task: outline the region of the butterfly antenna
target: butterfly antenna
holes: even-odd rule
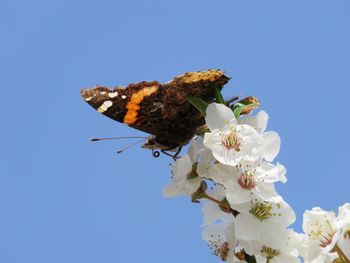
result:
[[[119,154],[128,149],[142,142],[144,142],[145,137],[144,139],[137,141],[134,143],[128,146],[117,151],[117,154]]]
[[[231,106],[229,105],[231,104],[235,101],[239,99],[239,98],[240,97],[236,96],[229,99],[230,100],[225,101],[225,103],[227,106]]]
[[[119,137],[103,138],[91,138],[88,140],[93,141],[111,140],[126,139],[138,139],[143,138],[141,139],[145,139],[148,137],[140,136],[126,136],[124,137]]]

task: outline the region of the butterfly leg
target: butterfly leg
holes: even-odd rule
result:
[[[176,149],[178,150],[174,153],[176,154],[171,154],[165,151],[169,150],[173,150],[172,149],[168,149],[166,150],[162,149],[161,152],[166,155],[172,157],[174,160],[175,161],[179,158],[178,156],[182,148],[182,146],[180,146]]]
[[[160,152],[156,150],[152,150],[152,156],[156,158],[158,158],[160,156]]]

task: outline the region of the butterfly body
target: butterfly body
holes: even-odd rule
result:
[[[162,84],[157,81],[148,82],[144,81],[136,84],[130,84],[126,87],[116,87],[112,89],[100,86],[90,89],[82,89],[81,94],[85,101],[99,112],[114,120],[152,135],[146,142],[143,147],[151,149],[160,149],[167,150],[176,148],[187,144],[196,133],[198,129],[205,124],[204,119],[200,112],[189,103],[188,98],[190,96],[198,97],[210,103],[214,101],[216,88],[221,89],[227,83],[229,79],[222,71],[217,70],[199,71],[201,72],[189,72],[177,77],[166,83]]]

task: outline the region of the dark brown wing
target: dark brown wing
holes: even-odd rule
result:
[[[194,135],[198,128],[204,124],[204,119],[201,115],[188,101],[188,96],[194,96],[199,97],[208,102],[214,101],[214,89],[217,88],[221,89],[230,79],[221,71],[217,70],[209,70],[201,72],[189,72],[175,78],[165,84],[161,84],[157,81],[151,82],[142,82],[135,84],[131,84],[124,88],[117,87],[112,90],[105,87],[98,87],[91,89],[83,89],[81,92],[82,96],[94,109],[115,120],[145,132],[155,135],[158,143],[165,145],[182,145],[187,143]]]
[[[114,120],[128,125],[131,124],[130,119],[128,122],[128,119],[133,111],[137,111],[135,103],[139,100],[145,99],[145,96],[141,96],[145,90],[154,90],[154,94],[161,86],[160,82],[155,81],[153,82],[142,82],[135,84],[129,84],[126,88],[122,87],[115,87],[114,89],[110,89],[106,87],[98,86],[94,88],[81,90],[81,95],[87,103],[99,112]],[[153,98],[152,94],[148,94],[148,97]],[[125,116],[128,116],[126,122],[125,121]],[[137,119],[136,115],[135,122]]]

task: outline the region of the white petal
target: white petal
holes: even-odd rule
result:
[[[235,184],[234,182],[226,186],[226,195],[227,199],[230,204],[235,205],[245,203],[251,201],[254,197],[251,191],[246,189],[244,189],[236,183]]]
[[[255,187],[254,192],[256,196],[257,197],[262,200],[270,202],[274,202],[278,203],[278,202],[282,201],[282,200],[281,196],[279,196],[275,189],[275,188],[274,184],[270,183],[260,183]]]
[[[210,178],[209,171],[209,170],[212,166],[212,164],[214,161],[214,157],[213,157],[211,149],[205,148],[200,152],[199,157],[199,162],[197,168],[197,172],[200,177],[209,178]]]
[[[199,187],[201,182],[201,180],[198,176],[197,178],[186,180],[188,179],[176,180],[172,180],[172,182],[165,186],[162,191],[164,196],[169,197],[173,197],[183,195],[190,195],[194,193]]]
[[[202,208],[203,216],[203,221],[202,226],[208,225],[214,223],[218,218],[218,213],[220,209],[218,205],[212,202],[207,201]]]
[[[281,255],[275,257],[271,260],[269,261],[272,263],[296,263],[300,262],[299,259],[290,255],[285,254],[281,254]]]
[[[173,180],[167,185],[163,188],[162,192],[164,196],[169,197],[173,197],[181,195],[185,194],[184,193],[183,187],[185,179],[180,180],[182,181],[177,181]]]
[[[211,240],[216,240],[220,239],[224,241],[224,242],[227,241],[226,234],[226,230],[229,224],[231,223],[222,223],[218,224],[212,224],[205,227],[204,228],[202,232],[202,237],[203,239],[208,241]]]
[[[264,111],[262,110],[258,112],[259,113],[255,116],[249,115],[245,115],[240,118],[239,121],[240,124],[245,124],[251,126],[255,129],[256,129],[258,133],[263,133],[265,130],[267,125],[268,119],[268,114]]]
[[[254,240],[259,238],[262,229],[261,226],[261,222],[255,217],[252,214],[248,213],[241,213],[237,215],[235,222],[236,235],[237,239],[250,240]]]
[[[239,170],[235,167],[229,165],[225,165],[220,163],[216,164],[214,164],[209,170],[211,180],[212,179],[216,182],[225,186],[230,183],[230,184],[237,180],[237,178],[239,175]]]
[[[320,224],[321,223],[322,224],[324,229],[320,229],[327,233],[327,230],[329,225],[327,224],[331,224],[331,226],[333,226],[336,219],[335,213],[326,211],[318,207],[315,207],[311,209],[313,210],[306,210],[303,215],[303,223],[302,227],[304,232],[308,233],[313,230],[313,226],[316,221]]]
[[[226,122],[231,121],[229,120],[235,119],[235,117],[231,109],[226,106],[222,104],[214,103],[211,104],[210,103],[206,110],[206,115],[205,120],[207,125],[210,130],[218,129],[222,129]]]
[[[263,223],[263,229],[261,235],[260,241],[265,245],[272,248],[277,249],[281,251],[285,251],[287,247],[288,236],[288,232],[285,226],[282,225],[272,221],[265,220]]]
[[[192,163],[189,155],[187,154],[184,155],[184,156],[179,159],[172,165],[173,167],[174,179],[177,180],[184,178],[186,178],[189,173],[191,172],[192,168]]]
[[[194,163],[197,159],[198,156],[200,152],[203,148],[204,147],[203,142],[203,141],[202,137],[196,137],[192,139],[190,148],[189,149],[187,154],[188,154],[190,158],[192,163]]]
[[[270,163],[264,162],[258,162],[255,168],[256,170],[256,174],[257,180],[266,183],[274,183],[280,181],[279,169],[274,165]]]
[[[280,180],[282,183],[286,183],[287,181],[287,177],[285,175],[287,171],[285,167],[282,164],[278,163],[277,162],[278,174],[280,178]]]
[[[257,125],[259,133],[263,133],[266,129],[269,117],[267,113],[265,111],[261,110],[262,111],[259,111],[256,117],[257,117]]]
[[[266,132],[262,135],[264,140],[264,144],[263,149],[265,161],[266,160],[270,162],[273,161],[275,157],[276,157],[280,150],[280,139],[279,135],[275,132],[271,131],[267,132]]]
[[[236,166],[242,159],[242,153],[240,152],[235,151],[234,149],[230,150],[228,150],[223,146],[214,146],[212,149],[214,158],[223,164],[234,166]]]
[[[183,187],[183,195],[191,195],[196,191],[197,191],[199,187],[202,180],[200,177],[195,177],[197,178],[189,179],[185,180],[185,181],[182,187]]]
[[[342,223],[340,224],[350,223],[350,205],[349,203],[345,203],[343,206],[339,207],[338,211],[338,215],[337,219]]]
[[[261,251],[262,245],[263,247],[262,243],[256,240],[239,240],[239,246],[244,249],[247,254],[250,255],[254,255],[258,254]],[[264,263],[266,262],[266,258],[264,261]],[[246,262],[245,260],[244,262]]]

